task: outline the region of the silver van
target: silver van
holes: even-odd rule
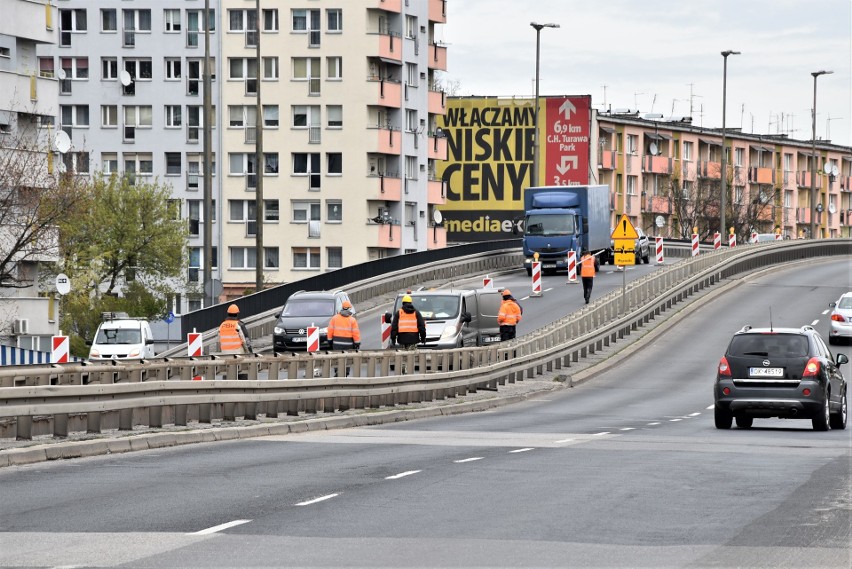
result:
[[[402,298],[407,295],[411,297],[414,307],[419,310],[425,321],[427,339],[426,344],[419,347],[430,349],[445,349],[461,347],[480,346],[500,341],[500,330],[497,320],[502,300],[501,292],[497,289],[483,288],[474,290],[449,289],[443,290],[423,290],[399,294],[396,299],[392,311],[385,314],[385,322],[390,323],[395,312],[401,309]]]

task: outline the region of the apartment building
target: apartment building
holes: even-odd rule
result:
[[[58,111],[58,92],[56,79],[39,76],[37,48],[56,43],[57,10],[46,0],[0,0],[0,150],[4,159],[1,185],[5,197],[7,191],[16,192],[16,174],[27,175],[27,186],[36,185],[49,178],[50,152],[54,133],[49,129]],[[54,239],[38,250],[19,249],[3,280],[7,286],[0,288],[0,343],[36,350],[50,350],[50,336],[58,332],[58,304],[56,294],[40,281],[41,263],[57,261],[58,253]],[[0,239],[1,245],[8,245],[20,237],[22,231],[8,202],[4,200],[4,210],[0,217]]]
[[[38,48],[39,77],[54,79],[58,87],[58,127],[70,137],[71,149],[63,157],[66,170],[80,176],[90,176],[95,172],[131,172],[136,178],[170,185],[176,208],[189,225],[188,272],[174,287],[181,292],[173,300],[175,314],[202,307],[203,297],[201,270],[203,266],[203,122],[204,0],[132,0],[119,2],[82,0],[55,0],[58,36],[56,43]],[[213,204],[221,203],[217,166],[220,106],[219,101],[219,18],[218,2],[210,2],[213,125]],[[221,278],[217,271],[219,232],[215,230],[216,210],[214,206],[213,278]]]
[[[640,117],[638,113],[618,114],[597,114],[592,148],[597,151],[597,180],[612,187],[611,208],[615,214],[627,214],[634,224],[652,234],[668,237],[681,237],[686,222],[677,206],[700,198],[721,185],[723,140],[719,129],[706,129],[693,126],[688,118],[670,119]],[[782,135],[758,135],[727,129],[725,139],[726,185],[731,207],[741,210],[752,206],[755,232],[770,233],[779,228],[786,238],[810,237],[812,211],[816,211],[814,222],[817,238],[852,237],[852,148],[821,141],[795,140]],[[812,173],[816,169],[814,181],[815,209],[811,203]]]
[[[446,98],[439,86],[438,73],[447,67],[446,47],[436,42],[436,27],[446,21],[445,0],[368,0],[360,2],[313,0],[283,3],[271,0],[221,0],[221,96],[224,118],[221,130],[222,158],[222,278],[225,297],[239,296],[254,288],[257,262],[262,262],[264,278],[268,284],[287,282],[374,259],[446,246],[446,231],[434,221],[446,198],[434,164],[446,157],[446,142],[437,127],[436,118],[446,112]],[[256,254],[257,221],[263,223],[263,252]],[[262,187],[262,220],[258,220],[256,203],[258,181]],[[262,158],[258,161],[258,129],[262,139]]]

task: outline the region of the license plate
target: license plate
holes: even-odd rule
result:
[[[753,367],[749,369],[749,373],[751,377],[783,377],[784,372],[783,368],[757,368]]]
[[[496,342],[500,341],[500,337],[498,336],[487,336],[482,338],[483,342],[486,343],[492,342]]]
[[[295,337],[291,340],[295,343],[303,343],[307,341],[307,338],[305,337]]]
[[[556,268],[556,264],[554,263],[544,263],[543,266],[543,268]]]

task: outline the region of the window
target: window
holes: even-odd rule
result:
[[[326,203],[326,218],[328,222],[342,222],[342,201],[336,200],[328,200]]]
[[[636,195],[637,180],[637,176],[628,175],[626,178],[626,191],[627,195],[632,196]]]
[[[254,174],[256,173],[255,162],[255,155],[246,153],[229,153],[229,175],[239,175]]]
[[[321,205],[319,201],[292,201],[292,222],[297,223],[306,223],[309,221],[321,221]]]
[[[262,9],[263,21],[263,31],[268,32],[276,32],[279,30],[278,11],[277,9]]]
[[[102,119],[101,126],[104,128],[115,128],[118,126],[117,107],[116,105],[101,105],[101,113]]]
[[[61,126],[84,127],[89,127],[89,105],[60,105],[60,112]]]
[[[414,16],[406,15],[405,20],[405,38],[412,39],[416,38],[417,28],[417,18]]]
[[[405,179],[416,180],[418,179],[418,171],[417,156],[405,156]]]
[[[327,75],[328,79],[337,80],[342,79],[342,57],[334,56],[336,57],[327,57]]]
[[[118,172],[118,159],[117,154],[113,153],[102,153],[101,157],[102,171],[107,175]]]
[[[256,214],[255,200],[229,200],[229,221],[236,222],[255,221],[257,217]]]
[[[263,79],[277,80],[279,73],[278,57],[262,57],[263,67]]]
[[[89,174],[89,152],[67,152],[61,156],[66,172],[77,174]]]
[[[152,106],[148,105],[146,106],[124,106],[124,120],[125,126],[134,126],[142,128],[150,128],[152,125]]]
[[[331,33],[336,32],[342,32],[342,9],[326,9],[327,19],[327,31]]]
[[[124,159],[124,169],[126,173],[148,176],[153,175],[153,158],[151,154],[138,154],[126,153],[123,155]]]
[[[277,175],[279,172],[279,160],[278,153],[263,153],[264,161],[264,175]]]
[[[410,63],[406,63],[407,80],[406,81],[407,84],[412,87],[417,87],[419,83],[419,77],[418,68],[416,64]]]
[[[627,137],[627,153],[636,154],[638,150],[638,135],[628,134]]]
[[[165,80],[180,80],[181,76],[181,58],[165,58]]]
[[[252,269],[256,267],[256,249],[253,247],[229,247],[230,255],[231,269]]]
[[[693,142],[687,141],[683,143],[683,159],[686,163],[692,161],[693,147]]]
[[[165,128],[178,128],[182,126],[182,109],[181,105],[165,105]]]
[[[101,32],[117,32],[117,14],[116,9],[101,9]]]
[[[320,153],[293,153],[293,175],[319,174],[321,172],[320,167]]]
[[[330,175],[342,175],[342,153],[336,152],[327,153],[327,167],[328,165],[327,173]]]
[[[123,9],[123,47],[132,47],[136,45],[136,33],[151,33],[151,9]]]
[[[88,57],[82,57],[66,58],[64,57],[59,59],[61,68],[65,73],[67,80],[84,80],[89,78]]]
[[[166,172],[166,176],[176,176],[181,174],[181,154],[178,152],[165,152]]]
[[[39,57],[39,77],[53,78],[55,76],[54,67],[54,57]]]
[[[181,17],[179,9],[164,9],[164,23],[165,27],[164,31],[167,33],[179,33],[181,30]]]
[[[276,269],[280,267],[279,252],[279,247],[264,247],[264,268],[271,269]]]
[[[744,156],[744,148],[735,148],[734,151],[735,156],[735,160],[734,165],[739,167],[743,166]]]
[[[328,268],[331,269],[343,268],[342,255],[342,247],[327,247],[326,252],[327,250]]]
[[[690,200],[693,192],[693,182],[688,180],[683,181],[682,194],[682,198],[686,200]]]
[[[418,128],[418,119],[417,110],[413,109],[406,109],[406,130],[409,132],[417,132]]]
[[[320,105],[293,105],[293,122],[292,124],[293,128],[306,128],[310,126],[317,126],[321,124],[320,111]]]
[[[152,67],[152,61],[149,57],[144,59],[123,59],[124,67],[134,81],[149,81],[153,78]]]
[[[256,58],[229,58],[229,79],[257,79],[257,62]]]
[[[263,105],[264,123],[264,127],[277,128],[279,125],[279,110],[278,105]]]
[[[102,76],[102,80],[117,80],[118,74],[118,65],[117,58],[111,57],[101,57]]]
[[[252,9],[228,9],[229,28],[229,32],[257,31],[257,23],[256,10]]]
[[[784,172],[788,172],[792,171],[792,167],[793,157],[792,153],[785,153],[783,158],[784,162]]]
[[[60,32],[59,45],[62,47],[70,47],[72,35],[76,33],[85,33],[87,30],[87,14],[86,9],[59,9]]]
[[[739,204],[743,204],[744,190],[744,186],[738,185],[734,185],[734,203]]]
[[[319,10],[293,9],[292,12],[292,31],[297,32],[307,32],[309,28],[308,29],[309,18],[312,23],[314,22],[318,23],[319,17]],[[313,25],[310,29],[316,29]]]
[[[320,58],[313,58],[295,57],[292,58],[293,70],[292,68],[293,74],[292,78],[296,80],[306,80],[312,78],[317,78],[321,76],[320,63]]]
[[[342,107],[341,105],[326,105],[326,111],[328,118],[328,128],[342,128],[343,124]]]
[[[293,269],[304,269],[308,268],[313,269],[319,269],[321,265],[320,248],[303,248],[295,247],[292,249],[293,259]]]
[[[278,200],[264,200],[264,220],[278,222],[280,217],[279,214],[279,204]]]
[[[229,127],[237,128],[252,127],[256,127],[256,106],[231,105],[229,107]]]

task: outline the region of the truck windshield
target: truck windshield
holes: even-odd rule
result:
[[[458,317],[459,309],[459,299],[457,296],[443,295],[430,295],[419,296],[412,294],[412,302],[414,306],[421,314],[425,320],[441,320],[454,319]],[[398,303],[397,310],[401,308],[401,302]]]
[[[98,333],[95,343],[100,345],[119,344],[137,344],[141,343],[141,333],[139,329],[102,329]]]
[[[540,215],[532,214],[526,217],[525,224],[525,234],[530,235],[550,236],[575,234],[574,215]]]

